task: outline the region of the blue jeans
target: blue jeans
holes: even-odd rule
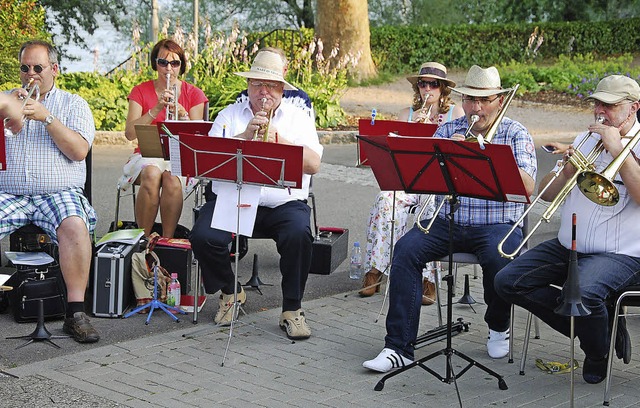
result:
[[[562,246],[556,238],[542,243],[526,252],[503,269],[495,278],[495,289],[499,296],[530,311],[554,329],[568,337],[570,333],[570,318],[556,314],[554,310],[563,302],[562,292],[548,285],[552,284],[563,286],[567,277],[570,251]],[[592,313],[587,316],[575,318],[575,335],[580,339],[580,346],[588,358],[597,359],[605,357],[608,353],[610,332],[607,305],[607,300],[615,293],[632,284],[640,284],[640,258],[611,253],[585,254],[578,253],[578,277],[582,303]]]
[[[408,358],[413,359],[414,349],[413,343],[417,337],[421,307],[422,289],[422,270],[427,262],[441,259],[449,253],[449,222],[437,217],[428,235],[415,226],[399,240],[395,246],[389,281],[389,309],[386,321],[385,347],[392,349]],[[510,305],[495,294],[493,282],[494,277],[510,260],[501,257],[497,251],[498,244],[511,228],[510,224],[500,224],[472,227],[464,227],[454,224],[453,233],[454,252],[474,253],[478,258],[483,271],[484,298],[487,308],[484,318],[490,329],[501,332],[508,330],[510,319]],[[523,237],[519,227],[504,245],[505,252],[513,252]]]

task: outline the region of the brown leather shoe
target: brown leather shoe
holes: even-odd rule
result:
[[[431,305],[435,303],[436,291],[435,287],[435,283],[431,282],[427,279],[423,279],[423,286],[422,305]]]
[[[98,333],[92,325],[87,315],[83,312],[77,312],[71,317],[65,318],[63,326],[63,331],[73,337],[78,343],[90,343],[97,342],[100,337]]]
[[[373,269],[368,272],[364,276],[362,285],[363,289],[358,292],[361,297],[369,297],[380,291],[380,283],[384,274],[374,269]]]

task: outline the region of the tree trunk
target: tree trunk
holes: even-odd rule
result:
[[[324,48],[324,54],[326,58],[334,47],[339,46],[339,57],[348,54],[356,55],[360,52],[360,58],[356,67],[350,67],[350,74],[358,81],[376,76],[376,68],[371,57],[369,19],[368,14],[368,5],[366,0],[317,0],[317,14],[316,35],[323,40]]]

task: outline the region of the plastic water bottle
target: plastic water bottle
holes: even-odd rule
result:
[[[349,278],[355,280],[359,280],[363,278],[362,254],[359,242],[355,241],[351,252],[350,263]]]
[[[169,287],[167,298],[167,303],[169,306],[178,307],[180,306],[181,294],[181,287],[179,282],[177,273],[171,273],[171,281]]]

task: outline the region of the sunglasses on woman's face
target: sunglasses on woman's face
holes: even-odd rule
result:
[[[422,80],[418,80],[417,82],[417,86],[420,88],[425,88],[428,86],[431,88],[435,88],[439,87],[439,83],[440,84],[438,80],[428,81]]]
[[[175,60],[169,61],[166,59],[161,58],[157,58],[156,61],[157,65],[162,67],[166,67],[170,64],[173,68],[177,68],[181,66],[181,61],[179,60]]]

